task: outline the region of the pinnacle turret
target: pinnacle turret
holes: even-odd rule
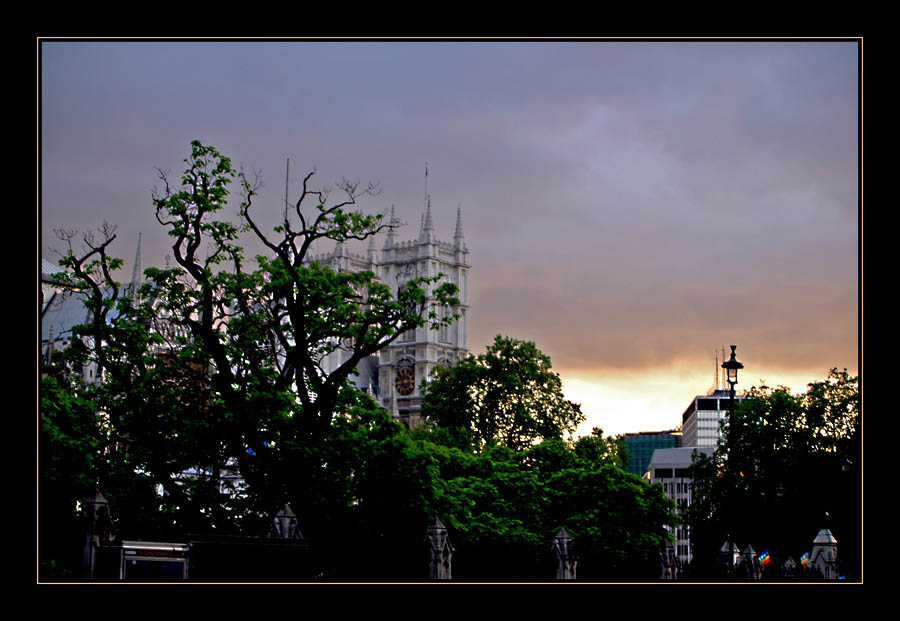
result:
[[[392,204],[389,223],[387,229],[387,234],[384,246],[385,249],[393,247],[395,244],[395,229],[397,226],[397,222],[395,214],[395,208]]]
[[[427,200],[426,210],[423,216],[422,226],[420,234],[420,243],[434,243],[435,239],[434,234],[434,227],[432,218],[430,196],[429,196]]]
[[[369,238],[369,242],[367,252],[367,261],[371,264],[376,264],[376,250],[375,239],[374,235]]]
[[[458,206],[456,225],[454,236],[454,246],[458,249],[465,251],[467,250],[464,239],[462,222],[461,213],[461,206]]]
[[[131,287],[132,300],[136,303],[138,300],[138,293],[142,283],[142,262],[141,239],[141,233],[139,233],[132,278]]]

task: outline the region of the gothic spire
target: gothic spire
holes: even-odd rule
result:
[[[464,250],[466,249],[464,239],[462,222],[461,213],[461,205],[458,205],[457,217],[454,238],[454,247]]]
[[[425,213],[423,215],[422,226],[420,234],[420,242],[425,243],[434,243],[434,227],[432,218],[430,196],[428,196]]]
[[[395,213],[395,207],[396,206],[392,205],[391,210],[390,220],[387,229],[387,234],[384,246],[384,248],[389,248],[394,246],[395,242],[395,230],[397,223]]]
[[[434,229],[432,218],[430,197],[429,195],[428,199],[425,216],[425,231],[433,231]]]
[[[139,231],[139,235],[133,269],[133,272],[131,286],[132,300],[136,303],[138,299],[138,292],[142,283],[142,263],[141,240],[141,234]]]

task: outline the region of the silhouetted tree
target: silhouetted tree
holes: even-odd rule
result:
[[[832,369],[826,380],[810,383],[805,394],[795,395],[787,388],[754,387],[735,409],[731,424],[724,424],[724,439],[712,458],[702,458],[693,466],[694,500],[688,515],[698,573],[702,576],[714,571],[716,553],[730,533],[740,547],[749,543],[759,552],[767,547],[775,565],[780,566],[790,555],[797,562],[803,552],[808,552],[819,529],[829,527],[838,540],[842,572],[855,579],[860,577],[861,509],[861,433],[859,381],[844,370]]]

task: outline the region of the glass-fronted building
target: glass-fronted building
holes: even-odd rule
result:
[[[681,432],[677,430],[630,433],[625,434],[625,442],[631,456],[628,468],[628,472],[644,477],[648,470],[651,459],[655,450],[660,449],[675,448],[681,446]]]

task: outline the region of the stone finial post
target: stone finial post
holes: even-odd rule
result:
[[[433,522],[427,527],[425,540],[428,544],[429,560],[428,579],[433,580],[451,580],[451,562],[454,549],[450,543],[447,529],[436,516]]]
[[[555,552],[557,561],[556,580],[572,580],[576,579],[576,568],[577,562],[574,555],[574,543],[572,539],[565,529],[561,528],[555,536],[551,549]]]
[[[671,542],[667,541],[659,548],[660,570],[660,580],[676,580],[678,577],[678,565],[674,547]]]
[[[739,563],[743,569],[748,580],[760,580],[762,577],[762,565],[755,550],[748,544],[741,554]]]
[[[797,564],[790,555],[783,565],[783,572],[784,576],[789,577],[793,577],[796,573]]]
[[[283,509],[276,514],[273,521],[272,536],[286,539],[290,538],[303,539],[302,535],[298,527],[298,520],[296,515],[286,502]]]
[[[738,562],[739,554],[739,550],[730,537],[723,545],[719,551],[718,556],[718,562],[725,565],[726,569],[730,572]]]
[[[96,561],[96,549],[103,543],[107,543],[112,535],[112,523],[109,510],[109,503],[97,488],[93,494],[82,503],[82,514],[84,518],[85,534],[82,562],[82,577],[89,580],[93,578]]]
[[[813,547],[810,556],[810,564],[818,570],[826,580],[833,580],[838,578],[837,557],[837,540],[828,528],[823,528],[818,533],[813,543]]]

